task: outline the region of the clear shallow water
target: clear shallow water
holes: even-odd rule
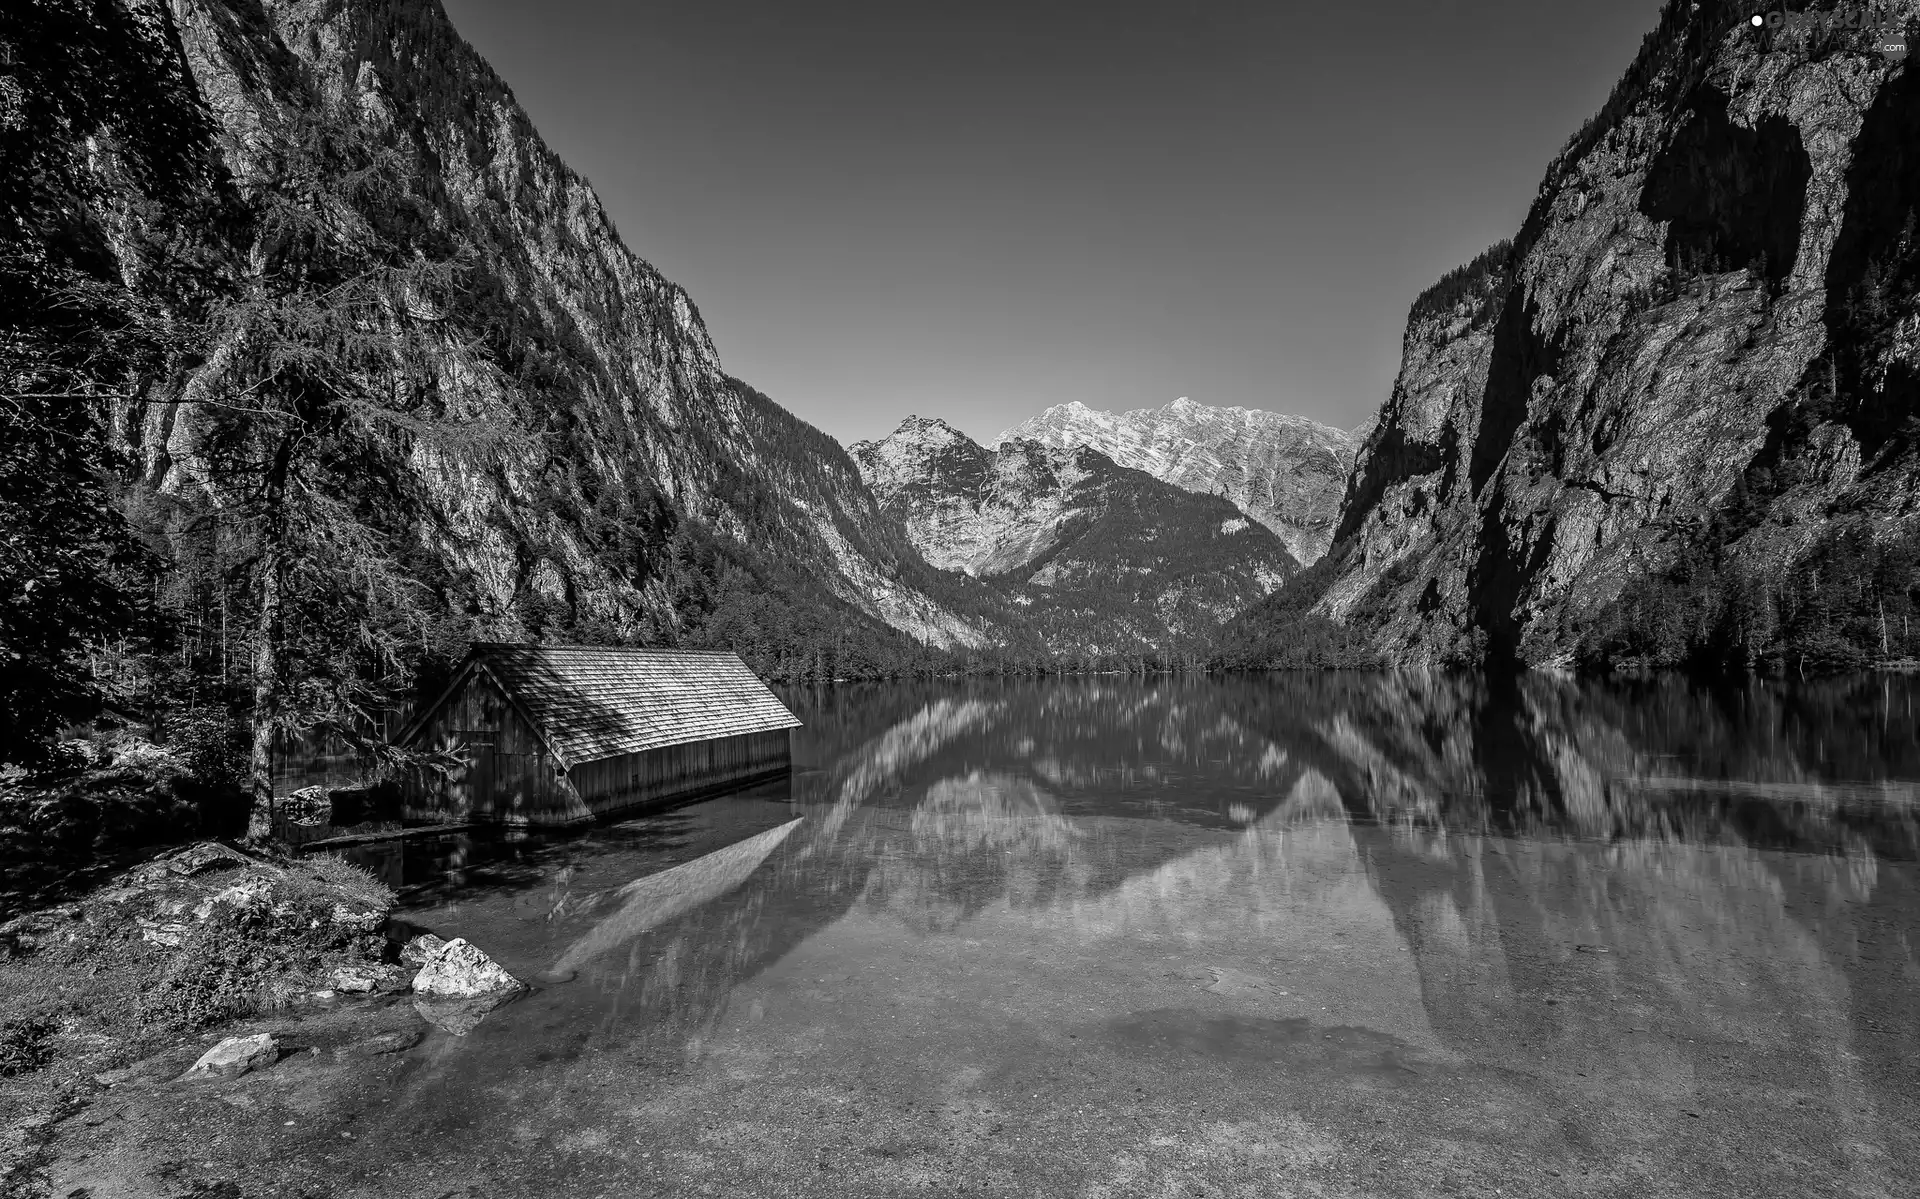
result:
[[[802,721],[792,780],[564,838],[406,845],[365,859],[405,888],[408,918],[445,936],[466,935],[522,976],[567,977],[492,1013],[464,1038],[437,1033],[360,1087],[341,1193],[622,1194],[1680,1194],[1910,1195],[1920,1174],[1920,756],[1910,682],[1879,678],[1788,689],[1586,685],[1539,677],[1500,687],[1461,677],[1282,677],[860,687],[790,696]]]

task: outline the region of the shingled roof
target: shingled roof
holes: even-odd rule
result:
[[[492,676],[568,766],[666,746],[797,727],[801,724],[735,653],[723,652],[478,643],[473,647],[472,666]]]

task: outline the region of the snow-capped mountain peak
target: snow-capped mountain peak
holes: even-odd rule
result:
[[[998,444],[1025,439],[1056,447],[1089,446],[1117,462],[1194,493],[1225,496],[1281,538],[1293,556],[1308,564],[1324,554],[1331,540],[1345,483],[1360,441],[1354,434],[1301,417],[1239,407],[1213,407],[1180,396],[1159,408],[1113,413],[1094,409],[1077,400],[1057,405],[1002,434]]]
[[[1230,502],[1216,495],[1199,495],[1117,463],[1085,444],[1049,445],[1034,439],[1005,439],[989,450],[943,422],[912,416],[886,439],[853,444],[849,453],[884,511],[899,518],[927,563],[993,582],[1022,604],[1042,636],[1057,647],[1114,650],[1125,645],[1200,637],[1292,575],[1299,567],[1276,534],[1243,518]]]

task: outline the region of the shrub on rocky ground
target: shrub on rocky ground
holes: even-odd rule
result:
[[[11,1077],[27,1073],[38,1068],[52,1058],[51,1038],[58,1030],[58,1022],[44,1012],[0,1018],[0,1077]]]
[[[180,762],[191,777],[209,786],[239,788],[244,784],[247,750],[246,725],[224,711],[203,709],[172,716],[167,722],[164,735],[165,746]]]
[[[320,857],[288,866],[271,875],[256,871],[191,911],[196,918],[169,964],[142,1001],[142,1017],[149,1023],[198,1028],[278,1006],[302,981],[321,985],[341,963],[378,962],[387,947],[378,930],[393,899],[392,893],[365,871],[336,858]]]
[[[67,1007],[80,1029],[118,1036],[141,1036],[201,1027],[281,1006],[303,991],[326,989],[331,972],[345,964],[378,962],[390,951],[381,931],[394,895],[369,874],[337,859],[285,860],[247,854],[214,844],[202,844],[158,858],[124,874],[73,906],[36,913],[0,924],[0,933],[18,956],[0,976],[0,1010],[27,1010],[56,1000]]]
[[[237,913],[221,911],[195,927],[142,998],[140,1013],[144,1023],[162,1026],[203,1027],[250,1014],[273,1003],[269,980],[298,968],[300,955],[255,933]]]

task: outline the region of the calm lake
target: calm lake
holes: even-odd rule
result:
[[[1898,677],[1787,685],[1588,684],[1546,677],[1284,675],[1224,681],[1195,678],[855,686],[786,696],[802,721],[791,780],[568,836],[367,849],[361,859],[402,886],[405,917],[444,936],[465,935],[539,988],[457,1036],[438,1030],[363,1085],[337,1193],[448,1195],[1539,1195],[1899,1196],[1920,1193],[1920,764],[1913,682]]]

